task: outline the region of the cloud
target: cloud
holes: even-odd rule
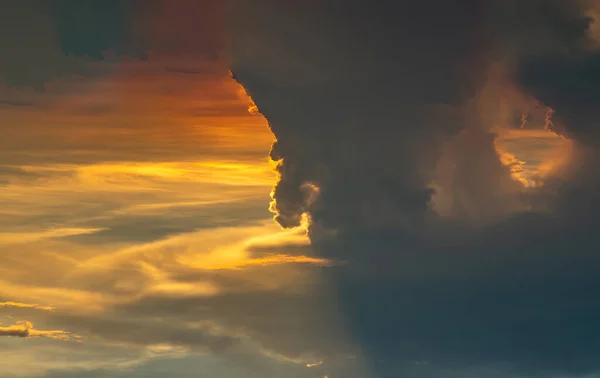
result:
[[[14,302],[9,302],[11,301],[7,302],[0,302],[0,308],[28,308],[37,309],[45,311],[53,311],[55,307],[37,304],[33,304]]]
[[[333,2],[322,5],[305,4],[292,6],[267,2],[238,2],[234,30],[233,70],[237,80],[246,87],[277,139],[270,153],[280,178],[273,191],[275,218],[284,227],[297,226],[305,216],[310,220],[310,237],[315,256],[349,263],[326,270],[325,277],[337,287],[339,307],[353,341],[364,349],[373,377],[412,376],[465,376],[490,367],[501,375],[582,375],[599,370],[595,300],[600,284],[592,267],[597,264],[598,181],[596,111],[598,104],[592,90],[598,51],[590,42],[586,2],[546,1],[494,1],[469,7],[449,2],[405,3],[382,2],[372,6],[350,3],[337,13]],[[541,188],[521,185],[506,153],[524,112],[530,112],[530,134],[544,134],[544,140],[518,135],[522,164],[547,165]],[[569,139],[570,148],[550,151],[558,135]],[[303,190],[307,184],[318,188],[317,200]],[[415,361],[427,361],[427,368],[415,367]]]
[[[212,228],[261,221],[267,212],[264,207],[272,176],[267,165],[261,166],[242,163],[217,162],[189,163],[180,162],[147,164],[124,162],[108,164],[73,165],[36,165],[7,171],[12,183],[5,188],[6,195],[3,202],[4,214],[0,218],[6,220],[6,225],[2,233],[2,245],[55,239],[93,243],[117,241],[127,242],[155,240],[171,234],[193,231],[199,228]]]
[[[262,117],[248,114],[253,103],[230,77],[221,51],[223,34],[220,25],[224,2],[96,2],[43,2],[45,7],[6,11],[1,18],[16,18],[5,35],[7,58],[0,65],[2,99],[32,103],[30,107],[5,106],[0,117],[3,125],[0,158],[7,185],[3,189],[0,244],[2,316],[20,316],[49,331],[38,330],[25,323],[9,327],[29,336],[27,341],[0,337],[1,376],[107,376],[164,375],[165,369],[179,375],[285,377],[311,377],[305,363],[347,352],[342,324],[337,325],[328,288],[319,286],[320,272],[331,267],[328,259],[312,256],[304,230],[282,231],[270,221],[266,205],[273,178],[265,154],[273,139]],[[54,343],[58,329],[82,336],[81,343]]]
[[[171,162],[204,160],[254,163],[265,158],[265,151],[272,142],[273,138],[263,117],[249,115],[247,101],[239,87],[229,76],[225,61],[208,61],[199,57],[166,57],[158,56],[149,61],[118,60],[89,63],[91,71],[99,73],[97,77],[68,78],[47,83],[45,93],[41,94],[25,88],[0,88],[7,100],[33,102],[33,107],[5,107],[1,114],[4,138],[0,141],[2,165],[19,167],[54,163],[66,165],[91,164],[101,161],[110,162]],[[203,72],[197,75],[183,75],[163,70],[168,63]],[[123,98],[121,93],[130,93]]]
[[[43,1],[36,1],[28,5],[20,3],[9,4],[2,13],[0,21],[3,26],[3,32],[0,38],[0,45],[6,53],[0,64],[0,74],[4,83],[8,86],[29,86],[43,92],[45,83],[56,78],[82,72],[85,68],[82,63],[64,55],[59,46],[56,21],[51,17],[49,7],[50,3]],[[46,63],[40,66],[39,61],[43,61]],[[21,46],[32,46],[26,49]]]
[[[520,68],[520,81],[542,101],[556,110],[553,120],[566,136],[584,144],[591,144],[595,147],[595,143],[598,139],[596,118],[597,112],[595,105],[598,100],[592,88],[598,75],[598,62],[600,58],[600,53],[595,50],[583,50],[568,55],[557,52],[551,52],[541,57],[524,60]],[[569,92],[572,96],[566,96]]]
[[[39,298],[39,308],[53,306],[53,311],[26,312],[33,322],[82,336],[82,348],[93,348],[95,344],[114,345],[140,351],[160,345],[170,345],[197,356],[212,355],[231,364],[240,364],[242,371],[253,369],[245,364],[273,364],[286,360],[291,369],[322,359],[350,353],[344,339],[343,327],[336,323],[335,311],[329,311],[332,300],[329,289],[318,280],[323,269],[330,269],[331,261],[311,256],[305,230],[282,230],[269,219],[264,219],[259,225],[224,228],[211,228],[169,237],[163,240],[119,249],[117,245],[89,244],[85,246],[87,257],[77,257],[70,252],[74,246],[68,240],[60,240],[53,244],[44,243],[44,255],[55,249],[76,261],[44,260],[43,266],[50,269],[44,274],[32,274],[30,269],[19,271],[19,262],[8,258],[4,267],[14,267],[0,284],[0,289],[7,300],[1,304],[20,312],[37,309],[38,305],[16,302],[17,298]],[[43,255],[36,248],[29,250],[26,242],[20,251],[27,251],[28,258],[40,262]],[[116,366],[110,373],[120,374],[121,368]],[[304,246],[304,250],[296,250],[287,246]],[[19,332],[29,332],[24,325]],[[81,371],[78,364],[73,371]],[[163,355],[163,359],[176,357]],[[53,336],[49,333],[39,337]]]
[[[30,87],[43,92],[48,82],[73,75],[91,76],[89,60],[119,59],[126,56],[147,61],[149,51],[160,54],[175,56],[183,54],[200,56],[216,59],[223,48],[224,38],[222,25],[226,4],[220,1],[190,1],[174,6],[168,1],[154,0],[146,2],[132,1],[95,1],[84,3],[70,0],[57,2],[35,0],[32,5],[12,4],[6,7],[0,20],[4,29],[0,44],[6,53],[0,65],[0,75],[7,86]],[[38,66],[40,61],[45,61],[43,67]]]
[[[287,361],[273,361],[250,354],[241,355],[234,361],[230,358],[219,359],[194,356],[188,356],[175,359],[152,359],[145,364],[126,369],[113,369],[107,368],[86,370],[85,375],[89,377],[116,378],[134,377],[138,378],[159,378],[167,371],[177,371],[179,377],[186,378],[196,377],[200,374],[205,377],[237,378],[241,375],[252,378],[274,378],[283,376],[293,378],[307,378],[322,377],[323,370],[309,369],[302,365]],[[352,367],[339,366],[335,368],[331,365],[328,370],[329,374],[335,374],[350,378],[360,378],[365,377],[365,371],[353,364],[351,360],[343,361]],[[57,369],[46,375],[52,378],[67,378],[80,376],[83,371],[72,369]]]
[[[45,376],[54,371],[61,371],[63,377],[75,372],[79,375],[92,371],[102,369],[109,371],[129,372],[137,367],[142,366],[152,360],[153,356],[149,351],[117,345],[105,345],[88,338],[79,340],[82,342],[57,342],[53,339],[41,338],[30,338],[26,340],[20,340],[10,337],[0,338],[0,355],[3,361],[2,368],[2,375],[6,377],[36,377]]]
[[[33,104],[29,102],[20,101],[2,100],[1,102],[0,100],[0,105],[5,105],[11,107],[29,107],[33,106]]]
[[[14,325],[6,327],[0,327],[0,336],[8,336],[24,338],[46,338],[60,340],[70,340],[79,336],[73,335],[68,332],[61,330],[38,330],[33,328],[33,323],[26,321],[19,321]]]
[[[59,238],[77,235],[82,235],[91,234],[104,230],[100,228],[61,228],[57,229],[53,229],[45,231],[33,232],[9,233],[0,233],[0,239],[1,237],[3,246],[7,244],[11,245],[31,242],[49,238]]]
[[[437,4],[445,10],[438,13],[412,2],[404,7],[390,4],[368,7],[351,4],[344,16],[336,15],[333,4],[318,8],[309,6],[289,7],[265,1],[261,6],[240,5],[238,11],[242,19],[239,34],[239,49],[234,50],[233,73],[246,88],[268,120],[277,140],[271,153],[272,159],[281,161],[277,168],[281,177],[273,192],[278,221],[285,226],[299,225],[302,212],[310,211],[302,188],[308,183],[320,188],[319,198],[310,208],[312,221],[336,228],[347,222],[369,223],[378,225],[419,222],[426,210],[432,191],[426,187],[427,179],[414,162],[422,160],[423,170],[432,169],[428,165],[434,164],[442,141],[460,130],[465,115],[453,110],[482,84],[483,75],[481,46],[483,33],[477,33],[484,8],[475,4],[466,12],[458,12],[449,5]],[[298,75],[310,75],[315,71],[324,76],[332,75],[333,79],[322,81],[318,75],[307,77],[300,86],[279,81],[278,73],[283,71],[289,57],[294,57],[301,64]],[[283,60],[250,52],[245,49],[246,42],[268,44]],[[299,14],[310,15],[320,27],[306,35],[297,31],[305,30]],[[444,70],[435,69],[431,54],[434,50],[447,65]],[[445,36],[434,35],[432,27],[453,31]],[[457,18],[440,16],[449,11]],[[434,92],[425,89],[435,85],[439,89]],[[428,137],[438,133],[438,140]],[[415,19],[427,21],[417,25]],[[273,34],[273,28],[282,28]]]
[[[264,266],[289,263],[312,264],[319,266],[327,266],[332,264],[329,260],[305,256],[290,256],[282,254],[275,254],[259,258],[251,259],[241,262],[236,265],[215,266],[208,269],[220,270],[225,269],[239,269],[250,266]]]
[[[232,10],[232,72],[252,98],[230,81],[219,55],[225,35],[220,32],[222,4],[152,2],[62,2],[40,9],[16,6],[0,17],[9,30],[0,39],[12,53],[0,66],[5,84],[46,89],[46,95],[10,90],[6,101],[29,101],[35,107],[3,107],[2,173],[4,237],[25,242],[1,246],[2,296],[13,309],[31,310],[34,323],[87,336],[102,345],[130,351],[115,369],[86,357],[69,367],[53,365],[55,375],[150,376],[164,373],[139,366],[172,367],[182,361],[155,362],[160,353],[203,359],[205,371],[190,367],[181,374],[216,376],[389,376],[576,375],[598,371],[597,291],[598,160],[593,85],[596,57],[586,3],[555,0],[415,3],[337,1],[292,4],[268,0],[237,2]],[[524,112],[529,112],[528,125],[540,133],[552,110],[553,131],[570,139],[574,149],[566,160],[559,151],[550,155],[560,163],[546,176],[542,188],[526,188],[516,181],[507,154]],[[262,118],[247,118],[253,102],[267,118],[277,140],[270,151],[279,177],[273,192],[275,218],[287,231],[265,222],[266,203],[259,199],[272,184],[268,166],[257,166],[272,139]],[[61,337],[23,323],[3,328],[38,339]],[[513,152],[523,167],[542,154],[522,132],[518,138],[533,160]],[[16,305],[18,300],[57,308],[52,312]],[[309,225],[310,242],[295,228]],[[366,354],[351,363],[347,355]],[[213,367],[217,358],[228,368]],[[14,46],[36,46],[31,52]],[[172,58],[186,52],[190,59]]]

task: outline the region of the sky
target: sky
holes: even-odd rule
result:
[[[593,0],[465,0],[397,1],[335,0],[294,2],[271,0],[0,0],[0,377],[103,378],[215,377],[306,378],[600,378],[599,236],[600,99],[595,88],[600,84],[600,2]]]

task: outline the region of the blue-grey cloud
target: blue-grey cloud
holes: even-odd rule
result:
[[[367,350],[375,377],[394,377],[418,361],[426,361],[432,369],[412,372],[414,377],[443,376],[446,368],[464,372],[486,366],[501,366],[501,372],[527,375],[582,374],[599,370],[596,318],[600,313],[595,301],[600,285],[593,268],[597,263],[598,186],[595,115],[598,105],[594,93],[596,52],[590,51],[586,2],[545,1],[519,2],[429,2],[423,5],[382,1],[370,6],[363,2],[287,5],[264,2],[241,2],[236,20],[233,69],[236,77],[248,90],[278,138],[270,155],[279,163],[281,178],[274,191],[279,221],[284,227],[295,226],[306,212],[312,218],[311,243],[322,257],[347,259],[349,264],[328,270],[338,289],[340,306],[356,342]],[[572,139],[576,152],[566,171],[556,175],[542,189],[498,191],[510,182],[508,169],[500,164],[494,145],[494,135],[477,111],[499,109],[502,96],[497,101],[484,98],[486,91],[501,90],[503,85],[512,86],[524,96],[531,96],[555,111],[556,131]],[[432,207],[431,170],[443,155],[442,146],[457,135],[462,138],[455,164],[453,190],[472,204],[474,212],[487,215],[475,225],[459,212],[458,220],[438,217]],[[507,73],[505,82],[495,83],[485,77],[495,64],[503,64]],[[520,205],[514,210],[500,213],[508,192]],[[318,186],[317,200],[308,197],[306,184]]]

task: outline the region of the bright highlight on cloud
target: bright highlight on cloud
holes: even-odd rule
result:
[[[499,151],[501,162],[510,167],[512,177],[527,187],[537,187],[543,185],[544,179],[555,173],[567,163],[571,152],[572,144],[569,140],[545,129],[507,129],[497,137],[495,144]]]
[[[3,308],[30,308],[37,309],[45,311],[53,311],[54,307],[36,304],[32,304],[15,302],[0,302],[0,307]]]
[[[33,324],[28,321],[19,321],[14,325],[5,327],[0,325],[0,336],[9,336],[23,338],[46,338],[66,341],[79,338],[79,336],[71,334],[62,330],[38,330],[33,328]]]

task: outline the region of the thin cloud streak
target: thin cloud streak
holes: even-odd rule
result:
[[[78,336],[62,330],[38,330],[33,328],[33,324],[28,321],[18,321],[15,325],[4,327],[0,325],[0,336],[8,336],[24,338],[45,338],[66,341],[80,338]]]
[[[53,311],[56,309],[53,307],[44,305],[27,303],[13,302],[0,302],[0,308],[29,308],[41,310],[46,311]]]

